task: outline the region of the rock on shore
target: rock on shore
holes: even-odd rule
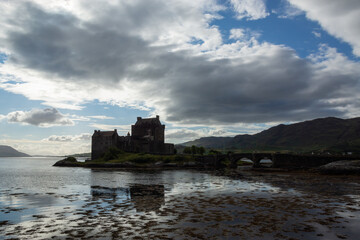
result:
[[[76,163],[78,163],[76,159],[77,158],[72,157],[68,157],[64,159],[56,162],[53,166],[58,166],[73,167],[80,166]]]
[[[345,160],[341,161],[338,161],[327,164],[319,167],[318,169],[321,173],[332,174],[359,174],[360,176],[360,160]]]

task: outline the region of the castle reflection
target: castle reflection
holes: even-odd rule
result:
[[[91,193],[93,200],[100,200],[100,199],[116,203],[123,202],[121,203],[130,202],[134,206],[137,212],[142,212],[157,211],[161,206],[165,204],[165,190],[164,185],[153,185],[133,184],[127,188],[123,187],[117,188],[112,188],[97,186],[91,186]]]
[[[159,209],[165,202],[164,185],[148,185],[137,184],[130,186],[130,194],[131,200],[135,207],[137,211],[142,211],[146,212],[151,211],[155,211]]]

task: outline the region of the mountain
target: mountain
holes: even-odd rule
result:
[[[328,117],[286,125],[282,124],[253,135],[238,135],[232,138],[226,137],[206,137],[181,144],[189,147],[190,145],[203,146],[206,148],[227,149],[237,149],[246,151],[261,150],[274,150],[305,151],[322,151],[326,150],[342,152],[349,151],[360,152],[360,118],[347,119],[343,119],[332,117]]]
[[[0,157],[30,157],[30,155],[20,152],[9,146],[4,145],[0,145]]]

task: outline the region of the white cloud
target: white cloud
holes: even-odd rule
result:
[[[97,115],[95,116],[88,116],[89,118],[98,119],[105,120],[114,119],[114,117],[105,116],[103,115]]]
[[[276,125],[281,124],[276,122],[272,122],[267,124],[246,124],[242,123],[238,124],[235,124],[231,126],[226,125],[218,126],[214,128],[200,128],[196,129],[186,128],[174,128],[166,129],[165,137],[167,142],[171,142],[176,144],[185,142],[190,141],[204,137],[233,137],[237,135],[244,134],[255,134]]]
[[[195,129],[197,130],[192,129],[188,129],[180,128],[182,129],[174,128],[172,129],[166,129],[166,133],[165,136],[166,138],[166,142],[171,142],[176,144],[194,140],[202,137],[217,136],[217,137],[222,136],[220,137],[229,136],[234,136],[237,134],[236,133],[228,131],[228,130],[220,128],[209,128]]]
[[[241,19],[245,18],[249,20],[255,20],[267,17],[269,14],[266,10],[266,6],[264,0],[230,0],[230,2],[233,8],[236,13],[236,17],[237,19]]]
[[[29,111],[19,111],[11,112],[6,115],[6,119],[11,123],[19,123],[38,126],[41,127],[63,126],[70,125],[70,126],[74,125],[74,122],[70,119],[69,119],[54,108],[47,108],[45,109],[33,109]]]
[[[310,19],[319,22],[323,29],[334,36],[348,43],[352,46],[354,55],[360,56],[360,27],[360,1],[356,0],[338,1],[340,0],[287,0],[292,4],[306,12],[306,16]]]
[[[130,132],[131,128],[131,126],[129,125],[120,125],[102,124],[93,123],[89,125],[89,126],[93,128],[105,131],[114,131],[112,130],[117,129],[119,135],[124,134],[124,135],[128,133],[126,132]]]
[[[52,135],[47,138],[46,138],[41,141],[59,142],[70,142],[83,141],[87,141],[87,142],[91,141],[91,136],[93,136],[89,133],[81,133],[83,134],[75,135]]]
[[[242,39],[245,35],[245,30],[243,29],[239,29],[240,28],[236,29],[231,29],[230,31],[230,35],[229,39]]]
[[[255,41],[261,36],[261,33],[259,31],[255,31],[250,29],[243,29],[237,28],[235,29],[231,29],[229,39],[239,40],[244,41],[251,43]]]
[[[274,13],[279,15],[279,18],[287,18],[292,19],[300,15],[304,14],[304,11],[303,11],[295,6],[291,4],[285,0],[282,0],[281,3],[281,7],[277,10],[274,11]]]
[[[316,31],[312,31],[313,35],[317,38],[320,38],[321,37],[321,33]]]

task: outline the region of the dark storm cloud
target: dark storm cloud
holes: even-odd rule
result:
[[[158,11],[156,8],[151,8],[155,12],[145,11],[146,7],[135,4],[128,8],[130,13],[120,18],[115,9],[109,12],[102,12],[100,18],[86,23],[69,14],[47,12],[34,4],[26,4],[21,11],[27,13],[17,23],[25,31],[9,31],[7,42],[11,45],[12,55],[8,62],[45,73],[57,75],[66,81],[96,84],[99,88],[111,86],[116,83],[128,82],[141,98],[145,105],[166,114],[166,119],[173,122],[205,125],[213,124],[248,122],[294,121],[325,116],[342,116],[347,113],[340,107],[346,107],[348,103],[328,101],[335,98],[341,98],[353,93],[359,82],[358,71],[337,71],[327,70],[308,60],[299,58],[293,50],[285,47],[266,44],[249,47],[250,54],[233,57],[212,58],[212,54],[196,56],[189,51],[170,51],[172,46],[154,47],[151,43],[135,33]],[[23,122],[35,125],[42,124],[41,120],[30,117]],[[161,12],[164,21],[171,15]]]
[[[166,105],[166,112],[169,113],[168,120],[177,122],[202,123],[223,122],[221,123],[280,121],[289,120],[293,121],[325,116],[341,115],[342,113],[334,108],[335,104],[324,104],[323,100],[341,96],[344,90],[349,90],[357,84],[359,78],[351,74],[347,75],[324,76],[317,83],[315,77],[317,69],[307,60],[297,58],[292,50],[279,48],[269,56],[259,56],[249,62],[235,65],[229,61],[210,62],[203,61],[198,65],[192,63],[182,74],[178,74],[178,78],[171,88],[172,101]],[[182,77],[188,80],[184,83]]]
[[[32,4],[25,4],[23,11],[26,11],[26,17],[19,22],[25,30],[20,32],[12,31],[8,32],[8,42],[12,44],[13,53],[10,60],[15,63],[33,69],[57,75],[63,78],[82,79],[92,78],[116,81],[124,77],[128,71],[132,71],[128,67],[135,64],[139,64],[144,61],[148,61],[149,51],[147,43],[139,38],[125,35],[124,33],[112,31],[101,25],[95,24],[81,24],[77,18],[68,14],[56,13],[48,13],[37,6]]]

